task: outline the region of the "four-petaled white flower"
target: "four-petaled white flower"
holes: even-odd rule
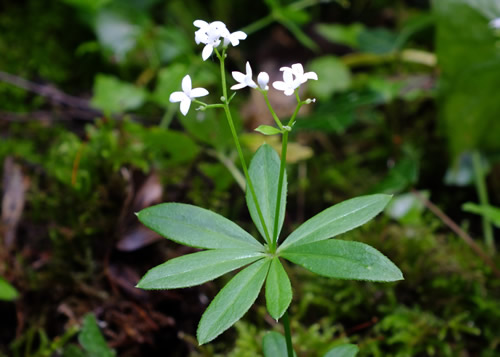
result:
[[[238,45],[240,41],[246,39],[247,35],[241,31],[237,31],[233,33],[230,33],[225,24],[220,21],[216,21],[209,23],[202,20],[195,20],[193,24],[200,29],[195,32],[195,42],[198,44],[203,43],[205,46],[202,52],[202,57],[204,61],[209,58],[215,48],[216,48],[222,43],[223,47],[227,47],[230,43],[234,46]]]
[[[236,90],[241,89],[245,87],[257,88],[257,85],[252,78],[252,70],[250,65],[247,60],[246,67],[246,74],[237,71],[233,71],[232,74],[233,78],[239,83],[234,85],[229,89]],[[268,85],[269,79],[269,75],[265,72],[260,72],[257,78],[258,85],[262,90],[266,91],[269,89]]]
[[[289,96],[293,94],[296,88],[300,87],[300,82],[295,80],[294,79],[292,72],[287,70],[288,71],[283,71],[283,81],[276,81],[272,84],[274,88],[278,90],[283,91],[285,95]],[[283,67],[282,69],[279,70],[283,70]]]
[[[500,17],[494,19],[489,22],[489,26],[494,29],[500,29]]]
[[[232,86],[230,90],[236,90],[241,89],[248,86],[248,87],[255,88],[257,87],[257,84],[253,81],[252,76],[252,70],[250,65],[248,61],[246,64],[246,74],[237,71],[233,71],[232,74],[233,78],[239,83]]]
[[[278,90],[283,91],[285,95],[289,96],[293,94],[298,87],[305,82],[310,79],[317,80],[318,78],[316,72],[309,72],[305,73],[303,67],[300,63],[291,65],[291,67],[284,67],[280,68],[280,71],[283,71],[283,81],[277,81],[273,82],[273,87]]]
[[[180,102],[180,109],[181,113],[185,116],[189,110],[191,102],[194,98],[205,96],[209,94],[207,90],[203,88],[192,88],[192,84],[190,76],[186,75],[182,81],[182,91],[173,92],[170,96],[169,100],[173,103]]]

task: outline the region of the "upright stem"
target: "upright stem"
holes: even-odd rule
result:
[[[222,89],[224,98],[223,105],[224,109],[237,150],[242,166],[246,180],[247,187],[250,191],[253,200],[262,226],[264,231],[266,241],[271,245],[271,238],[260,207],[252,182],[249,175],[245,159],[241,147],[231,114],[228,103],[227,88],[225,74],[225,67],[224,63],[225,51],[224,49],[220,55],[216,48],[215,51],[220,61],[220,66],[222,85]]]
[[[262,91],[262,93],[263,95],[269,110],[272,116],[281,131],[283,129],[283,125],[282,124],[272,107],[268,97],[267,91]]]
[[[488,195],[487,190],[484,173],[483,167],[480,154],[478,151],[474,151],[472,155],[473,166],[474,170],[475,177],[475,181],[477,193],[479,197],[479,201],[481,206],[485,206],[489,205]],[[495,250],[495,243],[493,237],[493,230],[491,222],[486,216],[483,216],[482,219],[483,232],[486,245],[494,254]]]
[[[284,176],[286,165],[287,146],[288,140],[288,131],[283,132],[282,143],[281,157],[278,187],[275,216],[274,223],[273,238],[271,248],[271,252],[275,252],[277,247],[278,233],[278,226],[279,220],[282,190],[283,188]]]
[[[295,355],[294,354],[291,337],[290,323],[288,313],[288,311],[286,311],[283,316],[283,323],[285,334],[285,338],[287,349],[288,357],[292,357]]]
[[[297,115],[301,107],[305,103],[301,101],[297,91],[296,90],[297,106],[293,114],[288,123],[288,129],[283,132],[282,143],[280,170],[278,184],[278,189],[276,201],[276,207],[274,219],[274,227],[273,234],[270,251],[274,253],[277,249],[278,233],[278,229],[281,201],[281,196],[283,188],[284,177],[286,166],[287,145],[288,141],[288,131],[294,123]],[[270,111],[273,117],[277,117],[272,107],[269,102],[266,93],[265,98],[268,105]],[[279,122],[279,119],[276,121]],[[279,128],[283,128],[282,126]]]

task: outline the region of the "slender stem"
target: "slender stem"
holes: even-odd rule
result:
[[[297,100],[297,105],[293,114],[291,118],[288,123],[288,127],[292,127],[295,122],[296,118],[297,115],[300,109],[305,102],[300,100],[299,94],[297,89],[295,92]]]
[[[274,253],[277,249],[278,233],[278,229],[281,201],[281,196],[283,187],[284,177],[286,166],[286,161],[288,138],[288,133],[291,127],[295,121],[298,113],[301,107],[305,102],[301,101],[297,91],[296,90],[297,106],[288,124],[289,128],[283,132],[282,143],[281,157],[279,178],[278,183],[278,189],[276,201],[276,209],[274,219],[274,227],[272,241],[270,247],[270,251]],[[276,115],[273,110],[269,104],[269,108],[274,117]]]
[[[479,201],[481,206],[485,206],[489,205],[488,194],[485,179],[483,167],[480,154],[478,151],[474,151],[472,155],[473,167],[475,175],[475,181],[477,193],[479,197]],[[483,232],[486,245],[494,254],[495,251],[495,243],[493,237],[493,230],[491,222],[486,216],[483,216],[482,219]]]
[[[248,25],[241,30],[248,35],[255,32],[267,26],[273,22],[274,22],[274,17],[272,13]]]
[[[271,246],[271,252],[275,252],[277,247],[278,235],[278,227],[281,205],[281,198],[283,187],[285,170],[286,166],[287,145],[288,141],[288,131],[284,131],[282,138],[282,144],[281,157],[278,187],[275,216],[274,219],[274,223],[273,238]]]
[[[283,130],[283,126],[280,120],[273,109],[271,105],[269,100],[267,91],[264,91],[263,89],[262,93],[263,95],[269,110],[273,118],[280,129],[281,130]]]
[[[295,355],[294,354],[291,337],[290,323],[288,313],[288,311],[286,311],[283,316],[283,324],[285,332],[285,337],[288,357],[292,357]]]
[[[263,229],[266,241],[271,245],[271,238],[260,207],[252,182],[249,175],[245,159],[241,147],[231,114],[228,103],[227,88],[225,76],[225,64],[224,66],[225,48],[220,55],[216,48],[215,52],[218,57],[220,61],[220,67],[222,84],[222,88],[224,99],[223,105],[224,109],[237,150],[242,166],[246,180],[247,186],[250,191],[253,200]]]
[[[204,109],[221,108],[224,108],[224,105],[222,104],[207,104],[198,100],[194,99],[193,102],[197,104],[202,105],[200,106]]]

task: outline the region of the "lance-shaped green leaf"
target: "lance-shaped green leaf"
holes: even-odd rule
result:
[[[248,233],[231,221],[215,213],[205,209],[191,205],[179,203],[164,203],[144,209],[138,213],[139,220],[150,229],[167,238],[184,245],[208,249],[231,248],[236,248],[247,249],[253,251],[263,251],[264,247]]]
[[[264,144],[257,151],[250,164],[249,171],[249,175],[254,187],[257,198],[266,226],[271,237],[273,236],[274,228],[274,222],[276,210],[280,164],[280,159],[277,153],[271,146]],[[252,196],[250,190],[246,191],[246,199],[250,214],[254,223],[258,229],[262,237],[266,237],[265,233]],[[281,195],[280,208],[278,226],[278,237],[284,220],[286,202],[287,180],[286,172],[285,170]]]
[[[382,281],[384,282],[402,280],[403,276],[399,268],[381,253],[372,247],[363,243],[350,241],[334,240],[328,240],[304,245],[290,247],[280,253],[281,256],[317,274],[328,277],[344,279],[364,280],[373,281]]]
[[[137,287],[144,289],[169,289],[189,287],[201,284],[214,279],[226,273],[251,263],[263,257],[263,253],[250,251],[241,249],[218,249],[199,252],[183,256],[170,260],[165,263],[155,267],[148,271],[138,284]]]
[[[267,333],[263,338],[263,349],[264,357],[288,357],[288,354],[287,350],[285,337],[279,333],[274,331]],[[295,350],[292,355],[296,356]]]
[[[203,315],[200,321],[197,332],[197,338],[200,345],[209,342],[215,338],[230,327],[244,315],[256,300],[266,277],[271,260],[267,259],[263,259],[254,263],[240,272],[230,280],[228,284],[218,293]]]
[[[116,356],[115,352],[108,347],[106,341],[103,336],[100,330],[95,317],[93,314],[89,313],[84,317],[83,324],[81,331],[79,334],[78,339],[80,343],[86,352],[88,352],[87,356],[113,357]]]
[[[355,228],[367,222],[381,212],[390,200],[392,196],[383,194],[375,194],[373,195],[363,196],[344,201],[325,210],[308,220],[295,230],[281,245],[281,249],[292,246],[302,245],[327,239]]]
[[[359,349],[356,345],[352,344],[345,344],[343,345],[337,346],[328,351],[323,357],[355,357],[359,351]]]
[[[292,290],[290,281],[287,274],[282,265],[278,257],[274,257],[271,263],[266,281],[266,285],[265,290],[267,310],[272,317],[277,320],[284,314],[291,302],[292,298]]]
[[[282,132],[281,130],[275,127],[267,125],[261,125],[255,129],[254,130],[261,133],[265,135],[274,135],[281,134]]]

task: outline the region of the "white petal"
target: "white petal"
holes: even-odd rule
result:
[[[303,78],[307,80],[307,79],[318,80],[318,77],[316,73],[314,72],[308,72],[304,74]],[[305,83],[305,80],[304,81]]]
[[[283,74],[283,76],[284,82],[290,85],[294,80],[293,75],[291,70],[285,70]]]
[[[269,80],[269,75],[265,72],[260,72],[257,78],[258,83],[261,89],[266,90],[269,88],[267,84],[268,84]]]
[[[190,90],[191,92],[192,86],[191,79],[189,75],[187,75],[183,78],[182,83],[182,89],[184,93],[188,96],[189,96]]]
[[[212,45],[206,45],[203,50],[202,53],[202,57],[203,61],[207,60],[211,55],[213,51],[213,49]]]
[[[252,75],[252,70],[250,65],[248,61],[246,63],[246,76],[251,77]]]
[[[290,96],[294,94],[294,89],[290,88],[287,88],[284,92],[285,95]]]
[[[190,98],[195,98],[205,96],[209,94],[208,90],[204,89],[206,88],[195,88],[191,90]]]
[[[247,34],[242,31],[237,31],[233,33],[232,32],[231,36],[239,40],[245,40],[247,38]]]
[[[276,81],[274,82],[273,82],[272,86],[276,89],[281,91],[285,91],[287,88],[285,82],[280,81]]]
[[[202,20],[195,20],[193,23],[193,25],[199,28],[207,27],[209,25],[206,21]]]
[[[240,83],[236,84],[230,87],[232,88],[229,89],[234,90],[238,90],[243,88],[247,86],[245,83]]]
[[[195,32],[195,42],[198,44],[202,43],[207,44],[208,42],[208,36],[205,31],[199,30]]]
[[[180,108],[181,113],[185,116],[188,112],[191,104],[191,100],[188,98],[184,99],[186,100],[181,101]]]
[[[300,77],[301,76],[304,74],[304,70],[302,64],[298,63],[297,64],[293,64],[291,68],[295,75]]]
[[[210,26],[214,28],[215,29],[220,29],[218,30],[225,29],[227,28],[225,24],[221,21],[212,21],[214,22],[210,23]]]
[[[280,71],[292,71],[292,68],[288,67],[282,67],[281,66]]]
[[[229,39],[231,43],[233,46],[237,46],[239,44],[240,40],[242,40],[246,39],[247,36],[246,33],[245,33],[241,31],[237,31],[231,34],[230,33]]]
[[[250,87],[252,88],[256,88],[257,86],[257,84],[253,81],[251,77],[246,77],[245,80],[245,84]]]
[[[246,75],[242,73],[237,71],[233,71],[232,74],[233,78],[238,82],[243,83],[245,80]]]
[[[169,98],[169,101],[173,103],[178,102],[180,102],[185,99],[188,98],[184,92],[176,91],[171,94]]]

